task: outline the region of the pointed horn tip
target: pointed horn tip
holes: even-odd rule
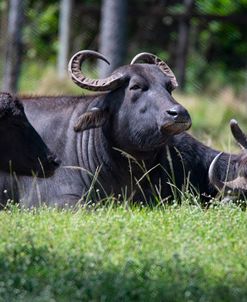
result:
[[[230,122],[230,126],[234,126],[239,124],[238,123],[236,119],[231,119]]]
[[[72,65],[74,62],[75,58],[77,58],[79,56],[87,56],[84,58],[88,57],[101,59],[109,65],[110,65],[110,63],[106,58],[105,56],[98,52],[91,50],[83,50],[76,52],[71,58],[68,64],[68,69],[72,70]]]

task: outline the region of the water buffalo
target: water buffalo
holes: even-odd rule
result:
[[[51,153],[46,145],[38,134],[29,122],[24,112],[23,105],[18,100],[7,93],[0,93],[0,171],[9,173],[14,172],[19,175],[31,175],[34,173],[41,177],[50,176],[53,174],[58,165],[58,162],[53,154]]]
[[[105,79],[89,79],[81,72],[81,66],[86,58],[98,58],[107,62],[106,58],[97,52],[89,51],[81,51],[74,55],[69,64],[69,70],[72,80],[81,87],[89,90],[101,92],[94,95],[71,97],[73,96],[21,98],[28,118],[45,142],[56,152],[62,163],[51,178],[34,180],[29,177],[20,177],[18,182],[19,192],[18,198],[23,206],[37,206],[44,202],[48,205],[64,207],[66,205],[73,206],[78,203],[86,203],[112,195],[118,198],[133,198],[133,200],[151,202],[157,197],[164,199],[168,198],[176,193],[175,186],[179,191],[189,183],[192,190],[196,190],[201,194],[214,196],[217,192],[215,186],[210,183],[208,173],[210,165],[219,152],[204,145],[190,135],[185,132],[191,125],[191,120],[187,110],[172,97],[172,90],[177,87],[176,78],[167,64],[154,55],[146,53],[140,54],[134,58],[130,65],[120,67],[110,76]],[[217,179],[225,180],[227,171],[230,178],[237,178],[237,165],[241,159],[241,155],[233,155],[222,153],[217,162]]]

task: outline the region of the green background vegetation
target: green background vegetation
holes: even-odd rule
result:
[[[199,93],[203,92],[216,94],[225,89],[230,87],[239,98],[246,102],[247,36],[247,4],[246,0],[231,1],[227,0],[196,0],[190,21],[190,28],[186,74],[187,78],[185,92]],[[178,26],[181,16],[186,16],[183,1],[175,0],[164,1],[160,0],[134,0],[129,2],[128,14],[127,51],[126,64],[137,52],[146,51],[155,53],[167,61],[171,67],[176,68],[176,49],[178,37]],[[59,48],[58,33],[59,9],[59,0],[39,1],[25,0],[25,23],[23,35],[23,44],[24,64],[22,68],[23,80],[21,90],[28,92],[36,91],[39,86],[32,83],[36,78],[39,82],[46,77],[45,69],[53,68],[55,75],[57,54]],[[84,1],[74,0],[71,25],[70,55],[81,49],[98,49],[101,5],[103,1],[97,0]],[[5,0],[0,3],[0,15],[4,21],[4,17],[7,13],[8,2]],[[2,58],[1,54],[0,65],[0,76],[3,72]],[[30,85],[24,85],[23,82],[31,82]],[[5,36],[3,30],[2,41]]]

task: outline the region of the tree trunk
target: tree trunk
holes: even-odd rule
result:
[[[70,25],[72,6],[72,0],[61,0],[60,3],[60,7],[59,28],[59,41],[58,62],[58,74],[61,79],[66,77],[67,75],[68,56],[69,52],[69,47],[70,29]]]
[[[18,87],[18,83],[21,65],[22,51],[22,30],[24,19],[24,2],[26,1],[20,0],[10,0],[9,6],[8,25],[7,35],[6,56],[5,65],[4,69],[3,90],[11,92],[16,94]]]
[[[122,64],[125,56],[126,50],[126,38],[127,16],[127,0],[103,0],[102,2],[101,21],[99,51],[108,58],[111,64],[110,66],[103,62],[99,61],[99,73],[100,77],[104,77],[110,74],[114,70]]]
[[[6,47],[5,46],[7,43],[6,31],[7,27],[8,15],[7,17],[8,10],[8,6],[6,2],[2,9],[0,9],[0,85],[2,88],[3,72],[4,63],[5,51]]]
[[[183,90],[185,86],[186,78],[186,66],[188,50],[189,43],[190,23],[190,19],[189,17],[187,18],[185,17],[180,19],[178,29],[178,42],[177,49],[176,68],[176,72],[179,85],[181,90]],[[194,1],[192,0],[184,0],[185,14],[186,15],[190,16],[190,13],[193,7]]]

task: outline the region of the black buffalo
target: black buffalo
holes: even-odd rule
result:
[[[151,54],[143,53],[134,58],[131,64],[118,69],[106,79],[94,80],[85,77],[82,73],[80,67],[85,58],[92,57],[100,58],[106,61],[104,57],[98,53],[90,51],[82,51],[73,56],[69,64],[69,71],[74,82],[82,88],[102,92],[96,95],[72,97],[38,97],[21,100],[24,106],[28,118],[45,142],[56,152],[62,163],[51,178],[34,180],[29,177],[20,177],[18,181],[19,191],[18,198],[23,206],[36,206],[43,202],[49,205],[62,207],[66,205],[73,206],[78,203],[84,203],[93,202],[106,196],[113,195],[117,198],[132,198],[136,201],[152,202],[156,197],[166,200],[188,185],[191,189],[203,195],[214,195],[218,192],[214,185],[210,184],[208,173],[210,165],[219,152],[204,145],[190,135],[185,132],[191,125],[191,119],[185,108],[176,102],[172,96],[172,91],[177,85],[176,78],[168,66],[158,58]],[[228,180],[237,178],[238,165],[243,155],[233,155],[222,153],[213,169],[214,178],[225,180],[227,172]],[[138,59],[145,62],[139,64]]]
[[[14,172],[19,175],[31,175],[34,173],[42,177],[46,176],[50,176],[54,173],[55,169],[58,165],[57,161],[46,145],[27,119],[26,115],[25,115],[23,106],[16,98],[12,98],[10,94],[6,93],[0,93],[0,171],[4,171],[8,173],[12,173]]]

